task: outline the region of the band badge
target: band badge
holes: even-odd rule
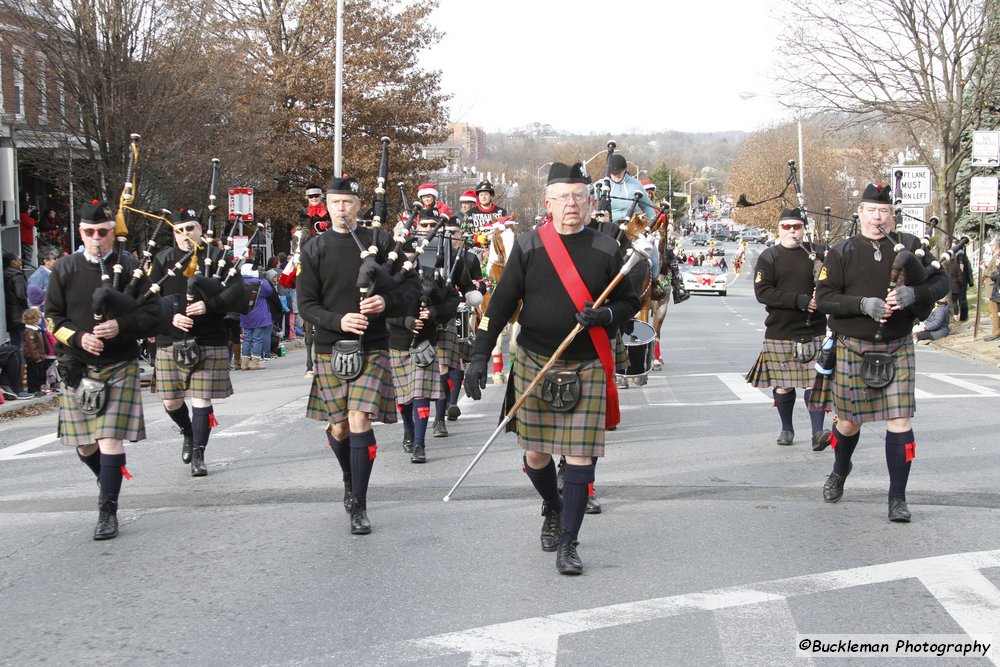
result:
[[[827,277],[827,269],[824,265],[821,270],[817,279],[817,281],[822,281],[826,279]]]
[[[756,274],[754,282],[759,283],[763,281],[762,272],[760,271],[759,270]]]

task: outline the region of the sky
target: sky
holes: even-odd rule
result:
[[[783,27],[777,17],[782,0],[650,0],[638,3],[621,0],[503,0],[499,1],[441,0],[430,20],[445,36],[420,59],[426,69],[441,69],[443,92],[453,95],[449,105],[452,120],[484,127],[489,132],[508,130],[534,122],[553,125],[554,129],[576,133],[755,130],[792,117],[793,113],[776,102],[773,79],[777,36]],[[753,99],[742,100],[739,93],[758,93]]]

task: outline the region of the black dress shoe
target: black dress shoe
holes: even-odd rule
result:
[[[182,462],[186,464],[190,463],[192,459],[193,438],[193,434],[185,433],[183,434],[182,455]]]
[[[447,429],[443,420],[435,420],[432,425],[432,437],[448,437],[449,434]]]
[[[355,504],[351,511],[350,522],[351,520],[351,533],[357,535],[363,535],[371,533],[371,525],[367,516],[365,508]]]
[[[812,451],[823,451],[830,445],[832,438],[832,432],[829,430],[824,429],[812,435]]]
[[[402,444],[404,452],[411,453],[413,450],[414,432],[410,430],[404,430],[403,440]]]
[[[890,497],[889,503],[888,517],[890,521],[897,522],[910,522],[911,518],[911,514],[904,499],[897,497]]]
[[[561,533],[561,512],[547,502],[543,502],[542,511],[542,515],[545,517],[541,531],[540,541],[542,550],[548,552],[554,551],[558,548],[559,540]]]
[[[201,477],[207,475],[207,468],[204,459],[205,447],[194,447],[192,452],[191,471],[191,477]]]
[[[831,472],[826,481],[823,487],[823,496],[825,501],[829,503],[833,503],[837,502],[842,498],[844,490],[844,485],[847,475],[841,475],[835,472]],[[848,470],[848,475],[854,465],[852,463]]]
[[[588,497],[585,512],[587,514],[598,514],[602,513],[602,507],[596,498],[597,497],[592,495]]]
[[[461,410],[457,404],[450,404],[447,409],[447,421],[456,421],[461,414]]]
[[[354,503],[352,489],[352,479],[349,473],[343,477],[344,483],[344,489],[343,504],[346,512],[350,514],[353,508]]]
[[[578,541],[565,541],[558,546],[556,566],[560,574],[569,575],[578,575],[582,574],[583,566],[576,549],[578,545]]]
[[[411,463],[425,463],[426,461],[425,447],[422,445],[415,445],[412,452],[411,457]]]
[[[788,446],[793,444],[794,436],[794,432],[789,430],[782,430],[778,436],[776,441],[778,445]]]
[[[117,502],[106,500],[101,500],[99,504],[99,517],[93,535],[93,540],[102,540],[111,539],[117,536],[119,531],[117,516]]]

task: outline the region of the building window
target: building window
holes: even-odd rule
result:
[[[48,97],[46,65],[44,58],[39,58],[37,62],[38,71],[38,76],[37,80],[38,86],[38,124],[46,124],[48,120],[47,115],[48,111],[47,107],[48,103]]]
[[[13,106],[13,112],[18,120],[23,120],[25,113],[24,84],[24,59],[22,54],[15,52],[13,56],[14,95]]]

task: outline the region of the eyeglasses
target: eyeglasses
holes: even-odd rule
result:
[[[803,223],[780,223],[780,227],[782,230],[789,231],[802,229],[804,227]]]
[[[582,204],[588,200],[589,195],[585,193],[570,193],[561,195],[549,197],[550,200],[566,205],[572,201],[578,204]]]
[[[112,229],[108,228],[80,228],[80,233],[89,238],[96,236],[103,239],[111,233]]]
[[[314,194],[316,195],[308,195],[308,197],[306,198],[313,199],[318,199],[322,197],[322,195],[318,194]]]
[[[191,224],[180,226],[182,225],[176,225],[174,228],[174,233],[190,233],[196,230],[199,225],[196,223],[191,223]]]

